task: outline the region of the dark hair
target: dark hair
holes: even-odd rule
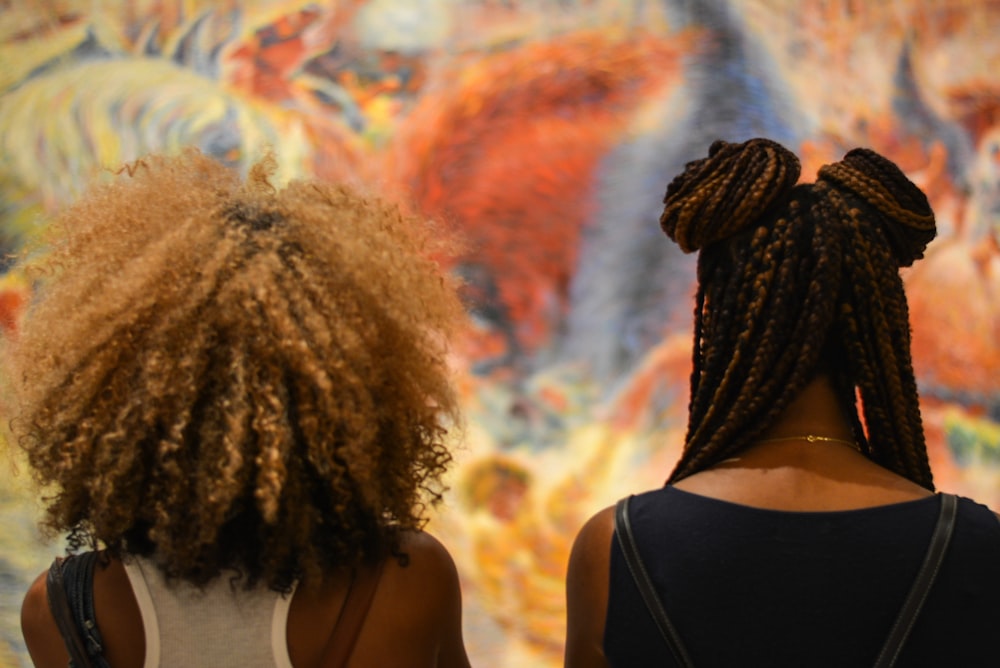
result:
[[[828,373],[853,418],[855,437],[869,458],[921,485],[933,489],[911,360],[908,308],[898,268],[915,262],[936,234],[934,216],[924,194],[889,160],[868,149],[853,149],[840,162],[822,167],[815,185],[796,185],[800,172],[799,160],[784,147],[765,138],[738,144],[716,141],[707,158],[693,162],[669,184],[660,221],[664,232],[686,252],[699,251],[689,422],[684,452],[670,478],[671,482],[716,464],[757,439],[817,373]],[[857,393],[863,402],[864,426],[858,416]]]

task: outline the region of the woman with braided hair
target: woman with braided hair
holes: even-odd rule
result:
[[[680,460],[663,488],[629,497],[595,515],[581,530],[572,550],[567,585],[568,621],[566,664],[569,668],[665,666],[992,666],[1000,664],[991,635],[1000,624],[1000,521],[991,511],[967,499],[934,494],[911,360],[908,311],[899,269],[914,263],[935,235],[935,220],[925,196],[892,162],[868,149],[853,149],[840,162],[822,167],[814,184],[800,184],[797,157],[772,140],[755,139],[739,144],[714,142],[707,158],[689,163],[667,188],[661,228],[685,252],[699,252],[688,432]]]
[[[340,185],[298,180],[280,189],[272,185],[273,159],[253,165],[248,179],[193,150],[178,157],[146,157],[108,184],[93,188],[48,227],[42,254],[26,255],[23,267],[38,277],[39,290],[16,338],[3,344],[8,403],[20,409],[10,426],[36,477],[47,489],[45,527],[67,537],[72,556],[58,561],[32,585],[22,606],[22,629],[32,661],[41,668],[94,665],[115,668],[166,666],[327,666],[468,667],[461,631],[461,598],[456,568],[444,546],[422,531],[426,506],[441,499],[440,477],[451,460],[446,429],[458,420],[458,400],[450,382],[445,336],[464,316],[453,286],[431,255],[447,249],[424,222],[406,217],[394,206]]]

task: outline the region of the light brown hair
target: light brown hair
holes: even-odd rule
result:
[[[422,526],[425,505],[440,498],[440,477],[450,460],[445,431],[458,420],[458,408],[446,362],[446,336],[462,318],[452,283],[431,256],[446,249],[426,222],[404,216],[395,206],[340,185],[297,180],[281,190],[271,185],[272,160],[255,164],[247,179],[194,150],[177,157],[149,157],[131,166],[111,183],[91,189],[53,223],[44,239],[51,249],[24,264],[39,276],[38,296],[4,354],[10,387],[21,409],[11,428],[39,481],[49,487],[46,526],[68,534],[72,549],[104,543],[112,552],[154,555],[166,574],[202,585],[228,567],[241,570],[248,586],[260,581],[286,591],[297,577],[320,577],[387,549],[398,549],[398,531]]]

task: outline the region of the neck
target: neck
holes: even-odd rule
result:
[[[758,441],[804,437],[810,435],[854,442],[854,436],[851,427],[851,422],[845,414],[829,379],[824,375],[813,379],[788,406],[768,429],[760,435]]]

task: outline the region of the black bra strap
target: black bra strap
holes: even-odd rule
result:
[[[81,559],[78,555],[64,558],[56,558],[49,568],[46,585],[49,609],[63,639],[70,658],[69,663],[70,668],[96,668],[96,664],[92,659],[88,650],[88,642],[79,624],[77,613],[74,609],[73,601],[67,593],[64,572],[68,565],[73,564]],[[79,577],[74,572],[70,580],[70,588],[76,588]],[[89,571],[90,578],[84,585],[89,586],[92,582],[92,571]]]
[[[875,663],[875,668],[888,668],[893,666],[912,628],[913,624],[923,605],[927,595],[936,577],[948,546],[954,528],[957,509],[957,498],[950,494],[942,494],[940,512],[924,562],[907,596],[897,619]]]
[[[686,668],[693,668],[693,664],[676,630],[670,621],[655,591],[639,554],[631,528],[628,511],[629,496],[617,502],[615,518],[615,532],[620,547],[625,557],[629,570],[650,613],[658,627],[677,664]]]

